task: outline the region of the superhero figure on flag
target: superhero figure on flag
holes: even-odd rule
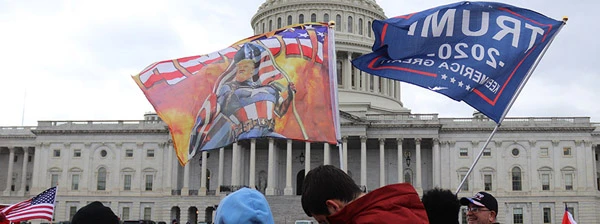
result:
[[[232,62],[222,75],[215,85],[216,94],[211,94],[206,100],[198,113],[190,138],[189,155],[193,156],[197,150],[206,150],[222,147],[241,139],[264,137],[286,138],[286,137],[274,131],[275,123],[275,116],[280,117],[286,114],[296,91],[294,84],[287,79],[281,70],[277,68],[269,50],[262,46],[254,43],[246,43],[237,51]]]

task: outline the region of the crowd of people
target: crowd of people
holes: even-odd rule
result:
[[[472,197],[464,197],[459,200],[455,194],[449,190],[436,188],[426,191],[421,199],[412,185],[405,183],[387,185],[367,193],[363,192],[350,176],[340,169],[331,165],[321,165],[309,171],[305,177],[302,190],[301,202],[302,208],[308,217],[312,217],[320,224],[380,223],[451,224],[459,224],[459,214],[461,206],[467,206],[466,216],[468,224],[489,224],[496,223],[496,217],[498,213],[498,204],[494,196],[486,192],[479,192]],[[274,219],[266,198],[261,192],[248,188],[243,188],[228,195],[219,203],[214,220],[216,224],[252,223],[261,224],[274,224]],[[79,209],[71,220],[71,224],[118,224],[119,220],[109,207],[105,207],[101,202],[95,201]],[[177,224],[177,220],[173,220],[172,224]]]

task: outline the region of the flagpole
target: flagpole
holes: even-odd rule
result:
[[[509,102],[506,109],[505,109],[496,126],[481,149],[478,155],[474,161],[459,185],[456,190],[457,195],[466,181],[467,181],[470,174],[475,166],[478,162],[482,155],[485,149],[500,126],[503,120],[512,106],[526,83],[539,63],[556,36],[557,36],[568,19],[567,17],[563,17],[563,23],[558,29],[555,34],[549,41],[540,54],[536,59],[533,65],[529,70],[523,81],[520,84],[518,88],[513,96]]]

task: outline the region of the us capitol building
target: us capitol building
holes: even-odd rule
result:
[[[479,113],[463,118],[442,118],[435,114],[413,114],[401,101],[401,86],[399,82],[366,74],[351,66],[351,60],[370,51],[375,36],[370,28],[373,20],[386,18],[383,9],[373,0],[266,0],[251,19],[255,35],[296,23],[330,21],[336,21],[336,57],[343,147],[320,143],[307,143],[276,139],[261,139],[242,141],[228,147],[198,154],[184,168],[178,163],[168,129],[155,113],[145,114],[142,120],[38,121],[37,126],[0,127],[0,204],[10,204],[27,199],[52,186],[59,185],[54,221],[67,221],[84,205],[97,200],[110,207],[123,220],[144,219],[167,222],[176,219],[183,223],[212,222],[215,207],[225,195],[243,186],[250,186],[264,193],[269,201],[277,223],[293,223],[297,220],[313,220],[303,213],[299,195],[305,172],[321,164],[342,165],[348,173],[366,192],[391,183],[411,182],[419,193],[438,186],[455,191],[496,124]],[[504,122],[486,149],[458,197],[471,196],[480,191],[488,191],[499,200],[499,223],[560,223],[566,205],[579,223],[598,223],[600,219],[600,173],[598,160],[600,148],[600,125],[590,122],[590,117],[508,117]],[[463,206],[460,222],[466,224]],[[340,159],[339,150],[345,152]]]

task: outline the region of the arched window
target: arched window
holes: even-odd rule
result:
[[[106,190],[106,183],[107,173],[105,168],[103,167],[102,167],[98,169],[97,180],[97,189],[98,191],[102,191]]]
[[[329,15],[326,13],[325,12],[323,19],[324,17],[323,21],[324,19],[324,22],[329,22]]]
[[[265,29],[265,24],[263,21],[262,26],[261,32],[264,32],[262,33],[266,32]]]
[[[339,15],[336,15],[336,31],[341,31],[341,15],[337,14]]]
[[[317,18],[316,14],[312,13],[314,14],[311,14],[311,22],[316,22],[316,16]]]
[[[299,23],[304,23],[304,16],[305,15],[301,14],[299,16]]]
[[[521,169],[518,167],[514,167],[512,170],[512,190],[515,191],[521,191],[522,189],[522,182]]]
[[[407,183],[412,184],[412,176],[410,171],[405,171],[404,176],[404,182]]]
[[[358,27],[358,33],[359,35],[363,35],[363,22],[362,18],[359,18]]]
[[[277,20],[277,27],[278,29],[281,28],[282,24],[282,20],[280,16]]]
[[[371,26],[372,28],[371,22],[370,20],[367,24],[368,33],[368,37],[371,37],[372,34],[371,29],[372,29]]]
[[[267,31],[272,31],[273,29],[273,25],[272,20],[269,20],[269,30]]]
[[[292,17],[290,14],[287,19],[287,25],[292,25]]]
[[[348,18],[348,22],[347,20],[348,27],[347,32],[352,33],[353,31],[353,21],[351,16],[349,16]]]

